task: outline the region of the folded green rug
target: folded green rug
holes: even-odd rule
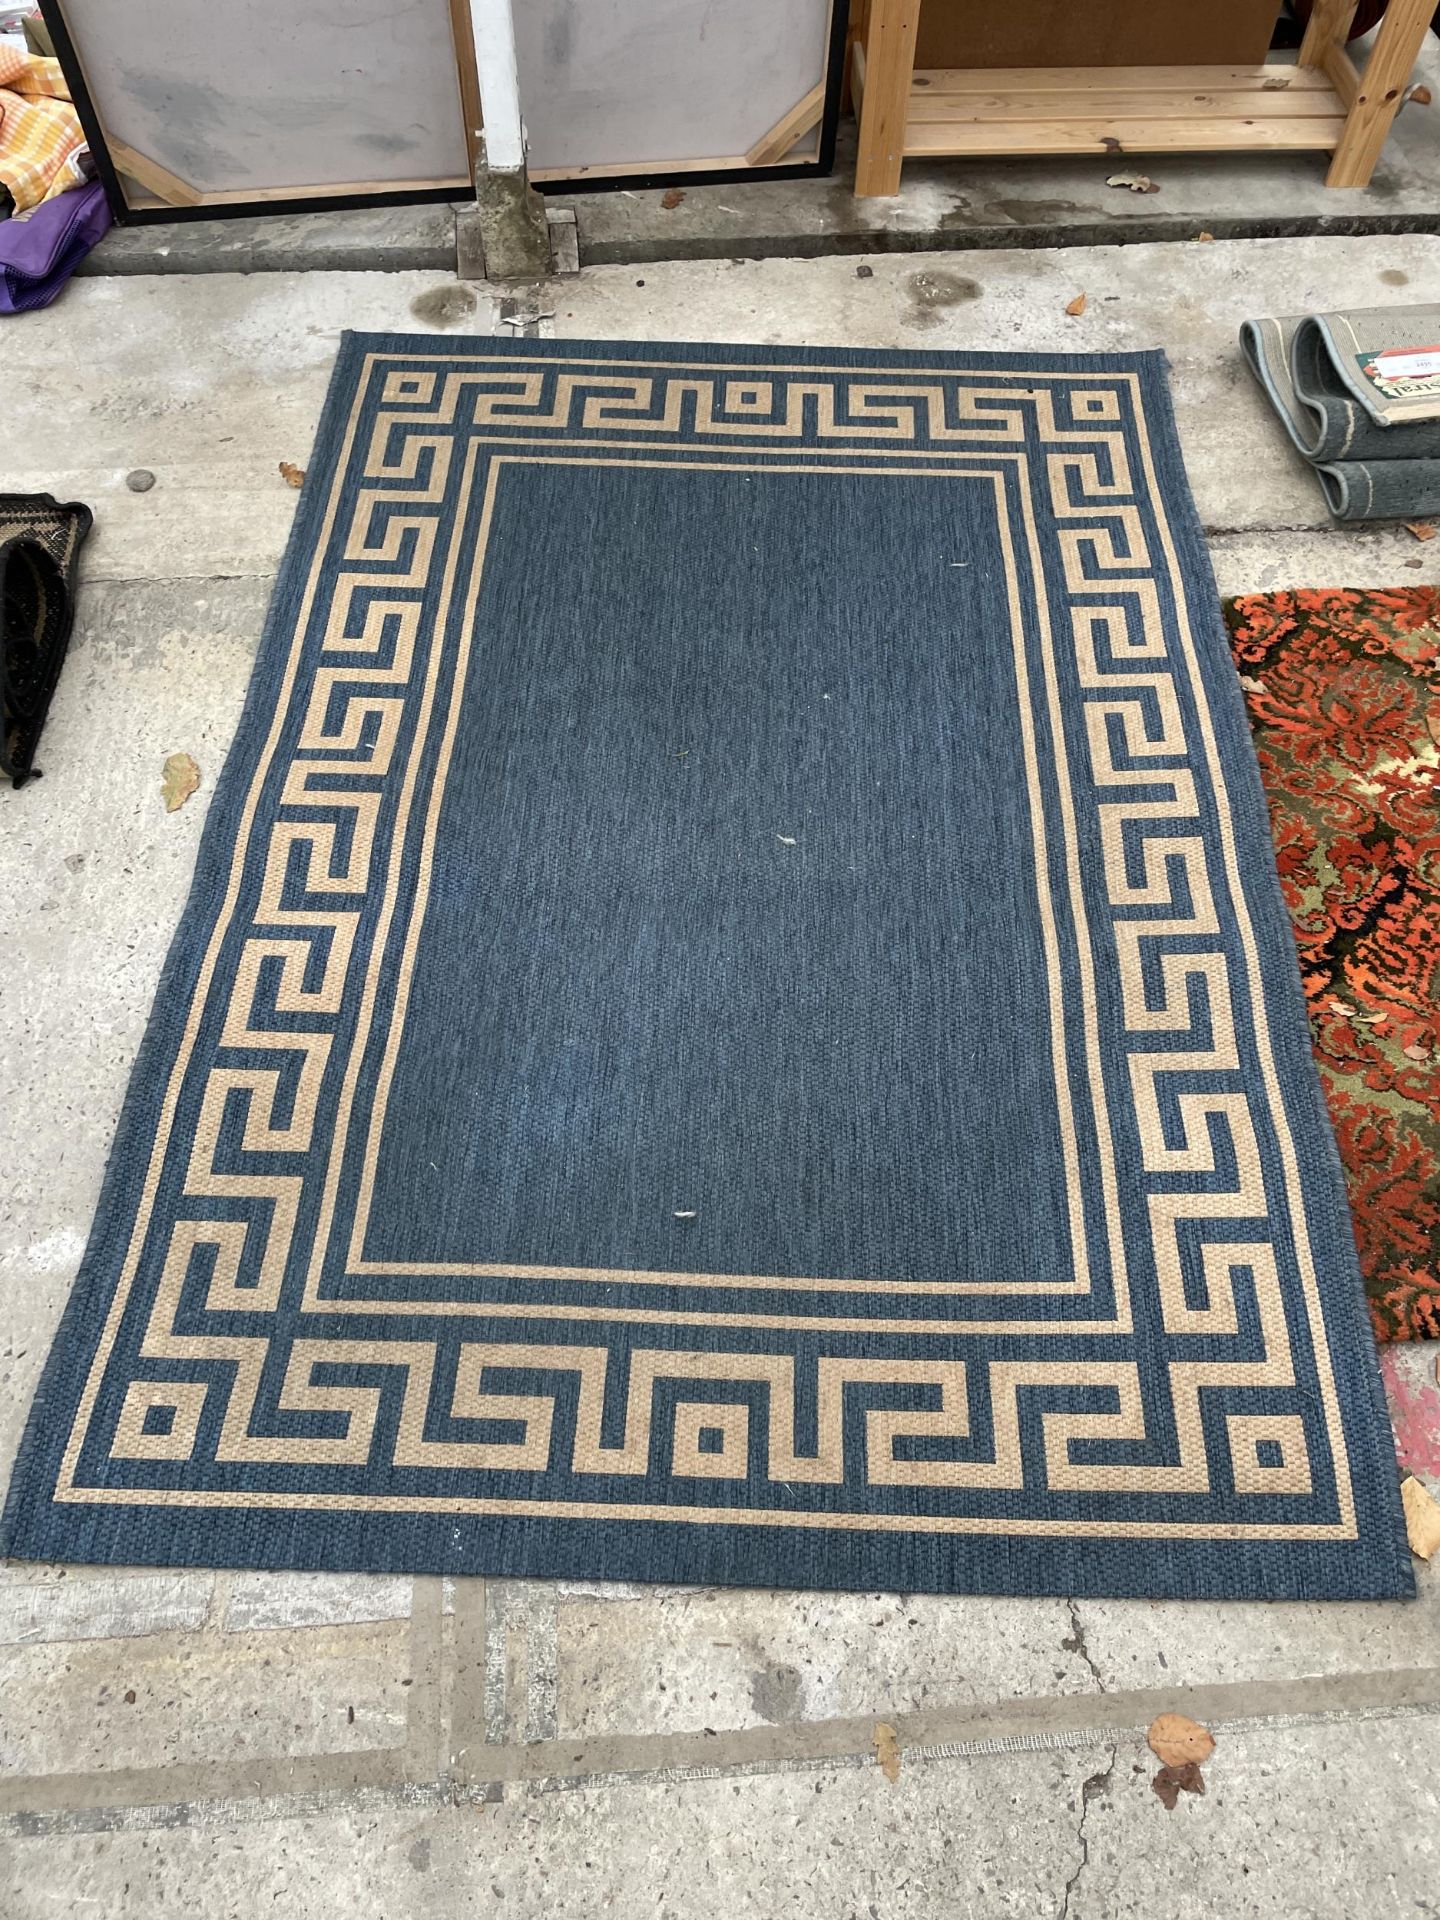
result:
[[[1332,515],[1342,521],[1418,517],[1440,512],[1440,307],[1429,305],[1245,321],[1239,334],[1246,359],[1301,454],[1314,465]]]

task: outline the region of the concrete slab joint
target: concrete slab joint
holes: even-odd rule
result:
[[[545,210],[549,228],[552,268],[556,275],[578,274],[580,268],[577,217],[574,209],[555,207],[547,204]]]

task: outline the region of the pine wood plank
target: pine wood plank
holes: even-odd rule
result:
[[[1259,94],[1249,90],[1172,92],[1145,97],[1132,92],[1077,88],[1068,92],[1019,92],[937,95],[918,90],[911,96],[908,125],[946,121],[955,124],[1082,117],[1094,121],[1102,119],[1228,119],[1255,122],[1289,118],[1311,118],[1338,109],[1333,88],[1324,87]]]
[[[472,181],[477,179],[483,138],[483,117],[480,97],[478,67],[473,34],[473,23],[468,0],[449,0],[450,19],[467,152],[469,156]]]
[[[921,122],[908,130],[905,147],[906,157],[979,156],[1057,153],[1139,154],[1161,152],[1242,151],[1256,149],[1331,149],[1344,131],[1344,116],[1337,103],[1334,111],[1309,118],[1279,118],[1253,121],[1185,116],[1095,120],[1084,116],[1058,117],[1054,120]]]
[[[824,113],[826,85],[823,79],[799,101],[748,150],[745,157],[748,165],[757,167],[777,164],[806,135],[819,125]]]
[[[1335,188],[1361,188],[1368,185],[1410,78],[1434,10],[1433,0],[1391,0],[1377,32],[1342,134],[1335,146],[1326,184]]]
[[[1321,68],[1324,63],[1323,56],[1330,47],[1344,48],[1357,8],[1357,0],[1313,0],[1312,12],[1297,57],[1299,65],[1308,68]]]
[[[1341,102],[1347,109],[1353,104],[1360,89],[1360,77],[1354,63],[1340,45],[1332,45],[1324,50],[1321,66],[1324,76],[1328,79]]]
[[[750,164],[744,155],[686,159],[627,160],[623,162],[527,169],[531,182],[566,181],[678,174],[693,172],[743,170]]]
[[[861,112],[855,188],[857,197],[894,195],[899,190],[920,0],[871,0],[865,43],[865,86]]]
[[[1243,90],[1264,94],[1280,91],[1269,84],[1278,79],[1289,80],[1287,91],[1326,90],[1329,82],[1318,68],[1304,68],[1278,63],[1266,63],[1256,67],[1228,66],[978,69],[927,69],[913,75],[918,90],[947,94],[1095,90],[1134,92],[1149,98],[1166,92],[1227,91]]]
[[[208,191],[197,195],[197,203],[208,206],[241,205],[349,195],[379,198],[404,192],[453,189],[459,197],[471,183],[468,176],[451,175],[409,179],[395,179],[310,183],[261,188],[248,188]]]
[[[181,206],[198,206],[207,196],[157,161],[107,134],[107,144],[112,161],[118,170],[137,182],[166,204]]]

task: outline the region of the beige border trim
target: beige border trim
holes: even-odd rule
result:
[[[156,1489],[67,1489],[57,1489],[57,1500],[115,1505],[455,1514],[483,1517],[536,1517],[792,1527],[826,1531],[1121,1538],[1337,1541],[1354,1537],[1354,1529],[1322,1524],[1204,1523],[1131,1520],[1081,1521],[909,1513],[722,1508],[631,1502],[522,1500],[466,1496],[354,1496],[298,1493],[250,1493]]]

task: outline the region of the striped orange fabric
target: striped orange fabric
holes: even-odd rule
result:
[[[85,143],[79,120],[69,100],[68,87],[57,60],[35,56],[10,43],[0,42],[0,181],[11,193],[17,213],[23,213],[52,195],[83,182],[76,155]]]

